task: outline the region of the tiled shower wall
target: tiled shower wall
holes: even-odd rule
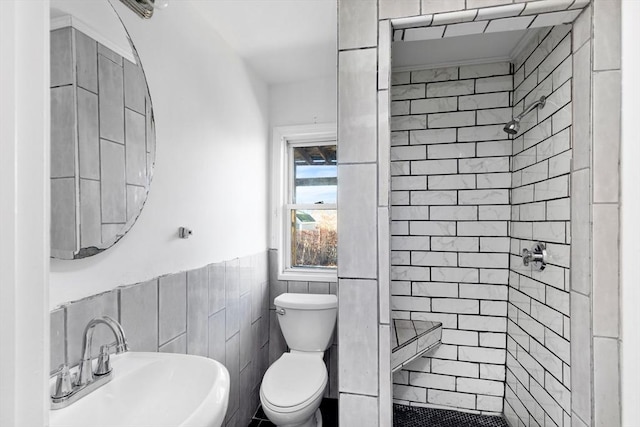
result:
[[[507,301],[509,268],[508,222],[510,218],[509,191],[511,184],[510,159],[512,144],[502,127],[511,117],[511,99],[513,80],[510,62],[497,63],[394,73],[392,77],[391,133],[391,220],[391,299],[393,318],[439,321],[443,323],[442,343],[438,349],[408,366],[394,376],[394,398],[397,403],[441,406],[501,414],[504,393]]]
[[[620,410],[619,401],[620,368],[618,363],[619,341],[618,313],[618,206],[620,122],[620,1],[592,0],[573,28],[574,45],[573,114],[575,119],[571,189],[571,239],[575,243],[571,255],[571,325],[572,391],[571,396],[572,426],[619,425]],[[341,185],[352,186],[379,178],[379,194],[366,194],[364,199],[379,197],[378,215],[369,215],[370,204],[359,200],[341,204],[341,212],[359,220],[353,221],[354,231],[348,233],[349,239],[358,242],[379,225],[378,232],[384,234],[385,222],[384,200],[388,157],[388,81],[391,20],[435,13],[453,17],[450,12],[497,6],[511,8],[523,3],[515,0],[420,0],[364,2],[357,0],[340,0],[339,7],[339,147],[352,154],[349,163],[371,163],[378,168],[378,174],[342,174]],[[368,410],[367,425],[391,426],[389,403],[385,394],[390,380],[383,361],[385,302],[386,297],[384,260],[380,259],[380,273],[349,271],[350,277],[379,280],[379,317],[368,317],[352,327],[341,320],[341,328],[380,329],[380,365],[378,389],[357,390],[340,387],[340,420],[361,422],[363,410]],[[523,4],[535,8],[570,7],[575,1],[533,0]],[[357,293],[341,294],[341,307],[357,308],[365,289]],[[370,372],[369,365],[359,366],[341,358],[340,370],[360,369],[359,378]],[[361,258],[374,259],[366,245],[358,243],[357,248],[364,254]],[[345,349],[341,355],[362,354],[361,346]],[[362,338],[368,349],[377,345],[375,336]],[[356,260],[340,260],[341,267],[348,261],[350,269]],[[360,125],[356,133],[351,126],[356,120]],[[368,285],[364,280],[345,283]],[[363,206],[367,206],[367,216],[362,218]],[[379,239],[378,244],[381,252],[385,242]],[[352,168],[345,164],[344,172]]]
[[[515,62],[514,87],[514,115],[543,95],[547,97],[545,108],[534,110],[522,120],[520,134],[513,140],[514,154],[512,163],[513,179],[511,225],[511,262],[507,349],[507,376],[505,413],[513,426],[519,425],[518,419],[526,425],[545,425],[570,426],[571,401],[570,392],[570,305],[569,301],[570,229],[569,177],[572,153],[571,147],[572,113],[571,95],[572,73],[572,49],[571,26],[565,25],[545,30],[529,44]],[[522,264],[521,251],[532,247],[535,242],[543,242],[547,248],[549,260],[545,269],[540,273]]]
[[[121,322],[132,351],[152,351],[191,354],[212,358],[224,364],[230,373],[231,385],[226,426],[247,426],[259,402],[259,386],[269,362],[269,302],[267,252],[209,265],[201,268],[159,277],[143,283],[120,287],[111,291],[67,304],[51,312],[51,370],[63,363],[75,366],[80,358],[83,329],[91,319],[107,315]],[[95,357],[100,344],[112,342],[113,338],[105,327],[97,326],[92,353]]]
[[[277,276],[278,268],[278,254],[276,249],[269,249],[269,256],[269,362],[269,366],[275,362],[284,352],[288,351],[287,345],[280,328],[275,311],[274,300],[277,296],[286,293],[337,294],[337,282],[293,281],[280,281]],[[338,398],[338,362],[337,331],[334,331],[333,342],[329,349],[325,353],[324,361],[328,371],[329,378],[328,385],[325,391],[325,397]]]

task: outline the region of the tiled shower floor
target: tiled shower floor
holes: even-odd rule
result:
[[[509,427],[503,417],[472,414],[449,410],[405,406],[396,404],[394,407],[394,419],[393,423],[394,427]]]
[[[506,422],[502,417],[471,414],[448,410],[405,406],[403,405],[394,405],[394,427],[509,427]],[[336,399],[330,399],[324,398],[320,407],[323,417],[323,427],[338,427],[338,405]],[[260,406],[248,427],[276,427],[267,418]],[[368,427],[366,426],[343,426],[346,427]]]

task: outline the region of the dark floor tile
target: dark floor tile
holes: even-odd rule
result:
[[[253,418],[256,419],[264,420],[268,420],[268,418],[264,412],[262,406],[260,405],[257,410]]]
[[[394,427],[421,427],[425,426],[434,427],[509,427],[506,422],[501,416],[492,416],[472,414],[450,410],[446,410],[429,408],[413,407],[395,404],[394,407]]]
[[[338,408],[338,400],[336,399],[324,398],[321,403],[320,408],[323,420],[323,427],[338,427],[338,421],[339,417]],[[269,421],[261,406],[260,405],[248,427],[275,427],[275,425]],[[255,423],[261,421],[260,424]]]
[[[320,408],[323,420],[323,427],[338,427],[338,421],[339,417],[338,410],[338,400],[336,399],[324,398],[321,403]]]

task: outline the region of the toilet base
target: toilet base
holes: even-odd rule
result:
[[[313,416],[311,417],[303,423],[301,424],[291,424],[281,425],[277,427],[322,427],[323,423],[322,416],[320,410],[321,409],[317,409]]]
[[[320,410],[321,409],[317,409],[313,416],[309,418],[306,422],[300,425],[294,427],[322,427],[322,416]]]

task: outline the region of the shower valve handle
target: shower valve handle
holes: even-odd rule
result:
[[[537,271],[542,271],[546,267],[547,259],[547,253],[545,245],[542,243],[536,243],[531,250],[527,249],[526,248],[522,250],[522,257],[524,266],[529,266],[531,263],[533,268]]]

